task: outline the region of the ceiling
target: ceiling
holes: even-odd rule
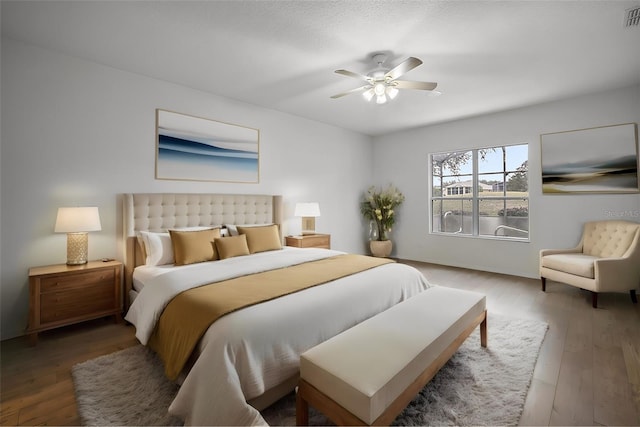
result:
[[[640,26],[624,28],[625,9],[640,6],[640,0],[628,1],[297,1],[1,1],[2,35],[114,67],[371,135],[375,135],[627,86],[640,82]],[[341,68],[365,74],[371,67],[369,57],[376,52],[386,52],[392,66],[413,55],[425,63],[405,75],[405,79],[437,82],[441,96],[433,97],[423,91],[403,90],[394,101],[381,105],[367,103],[358,93],[334,100],[329,96],[360,86],[362,82],[333,72]]]

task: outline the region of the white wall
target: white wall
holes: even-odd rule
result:
[[[319,201],[322,212],[316,229],[332,234],[332,247],[351,252],[363,252],[365,229],[357,207],[364,190],[372,183],[382,185],[393,181],[406,195],[394,232],[394,255],[404,258],[537,278],[537,253],[544,247],[570,247],[577,242],[582,222],[640,210],[640,195],[596,195],[550,196],[541,194],[539,134],[543,133],[629,122],[640,122],[640,86],[633,87],[377,137],[369,137],[327,125],[96,64],[2,38],[0,181],[0,238],[1,339],[22,335],[27,322],[28,300],[28,267],[66,262],[66,237],[52,232],[58,206],[97,205],[100,209],[103,231],[90,234],[90,258],[118,257],[116,242],[120,217],[117,195],[126,192],[202,192],[283,194],[285,198],[285,233],[294,234],[300,230],[299,219],[293,217],[293,207],[296,201]],[[454,149],[518,143],[529,142],[531,243],[519,243],[428,234],[428,153]],[[155,108],[161,108],[256,128],[261,130],[261,176],[259,185],[155,180]]]
[[[616,218],[622,214],[624,219],[640,222],[640,195],[609,194],[605,195],[541,195],[540,134],[561,131],[632,122],[640,123],[640,85],[525,108],[396,133],[374,138],[374,174],[379,185],[391,182],[399,187],[405,195],[407,201],[400,207],[398,221],[394,231],[394,255],[406,259],[417,260],[529,277],[538,277],[538,253],[541,248],[572,247],[578,243],[582,225],[585,221]],[[430,235],[428,229],[428,153],[517,143],[529,142],[530,243],[436,235]]]
[[[1,333],[4,340],[22,334],[27,324],[28,300],[28,267],[66,262],[66,235],[53,233],[56,211],[59,206],[92,205],[100,207],[102,232],[89,233],[89,258],[118,257],[116,242],[120,216],[117,194],[128,192],[201,192],[283,194],[285,202],[285,233],[294,234],[300,231],[299,218],[293,218],[293,207],[296,201],[318,201],[323,215],[316,221],[316,230],[332,234],[332,248],[361,253],[364,249],[360,227],[359,198],[370,182],[372,157],[371,138],[349,131],[165,82],[118,70],[2,38],[1,172],[1,298]],[[240,184],[155,180],[155,108],[160,108],[260,129],[260,184]]]

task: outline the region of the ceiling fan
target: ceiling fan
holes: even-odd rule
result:
[[[421,60],[414,57],[410,57],[398,65],[391,69],[383,65],[387,58],[385,54],[377,53],[372,58],[373,62],[377,64],[377,67],[366,75],[361,74],[342,69],[336,70],[335,73],[366,81],[365,85],[330,97],[334,99],[339,98],[354,93],[363,93],[364,98],[370,102],[375,96],[377,105],[387,103],[387,99],[394,99],[398,93],[398,89],[414,89],[431,91],[435,94],[441,94],[433,89],[437,88],[437,83],[401,80],[396,80],[401,76],[422,64]]]

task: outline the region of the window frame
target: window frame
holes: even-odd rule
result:
[[[530,214],[531,210],[529,189],[530,185],[530,179],[529,168],[527,167],[527,196],[506,196],[508,175],[521,171],[507,169],[506,164],[503,159],[502,171],[488,172],[479,172],[479,152],[483,150],[502,149],[513,146],[526,146],[527,152],[527,165],[529,161],[529,142],[524,142],[517,143],[444,151],[432,152],[428,154],[428,166],[429,178],[428,194],[429,234],[447,236],[487,239],[515,242],[530,242]],[[433,156],[441,154],[458,155],[471,152],[471,162],[472,170],[470,174],[466,172],[455,175],[443,175],[443,177],[463,177],[471,176],[472,188],[478,188],[482,175],[494,175],[501,174],[503,178],[501,183],[503,196],[482,197],[482,191],[473,191],[469,194],[463,190],[463,194],[447,195],[448,191],[444,187],[444,178],[440,187],[440,196],[434,196],[435,183],[434,176]],[[527,228],[526,237],[480,234],[480,202],[487,199],[503,201],[506,215],[506,207],[509,200],[527,200]],[[440,201],[441,207],[445,200],[452,201],[458,201],[462,204],[466,201],[471,203],[472,228],[470,233],[466,233],[456,232],[447,232],[434,229],[434,201]]]

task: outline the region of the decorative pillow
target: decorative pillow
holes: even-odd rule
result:
[[[250,253],[247,243],[246,235],[237,235],[239,236],[234,236],[215,239],[212,243],[216,249],[220,259],[224,259],[238,256],[249,255]]]
[[[250,227],[238,226],[238,232],[242,235],[246,235],[249,249],[252,254],[254,253],[273,250],[282,249],[282,246],[279,233],[278,226],[274,224],[273,225]]]
[[[224,226],[228,231],[228,235],[232,236],[236,236],[240,234],[238,231],[238,227],[261,227],[267,225],[272,225],[270,224],[245,224],[238,226],[240,225],[232,224],[224,224]]]
[[[187,231],[169,230],[175,259],[175,265],[184,265],[219,259],[215,250],[215,246],[211,244],[215,239],[220,237],[220,229],[215,229],[208,229],[197,231]]]
[[[154,266],[174,263],[174,253],[171,238],[169,233],[159,233],[144,231],[140,231],[139,233],[143,243],[146,254],[146,265]]]

